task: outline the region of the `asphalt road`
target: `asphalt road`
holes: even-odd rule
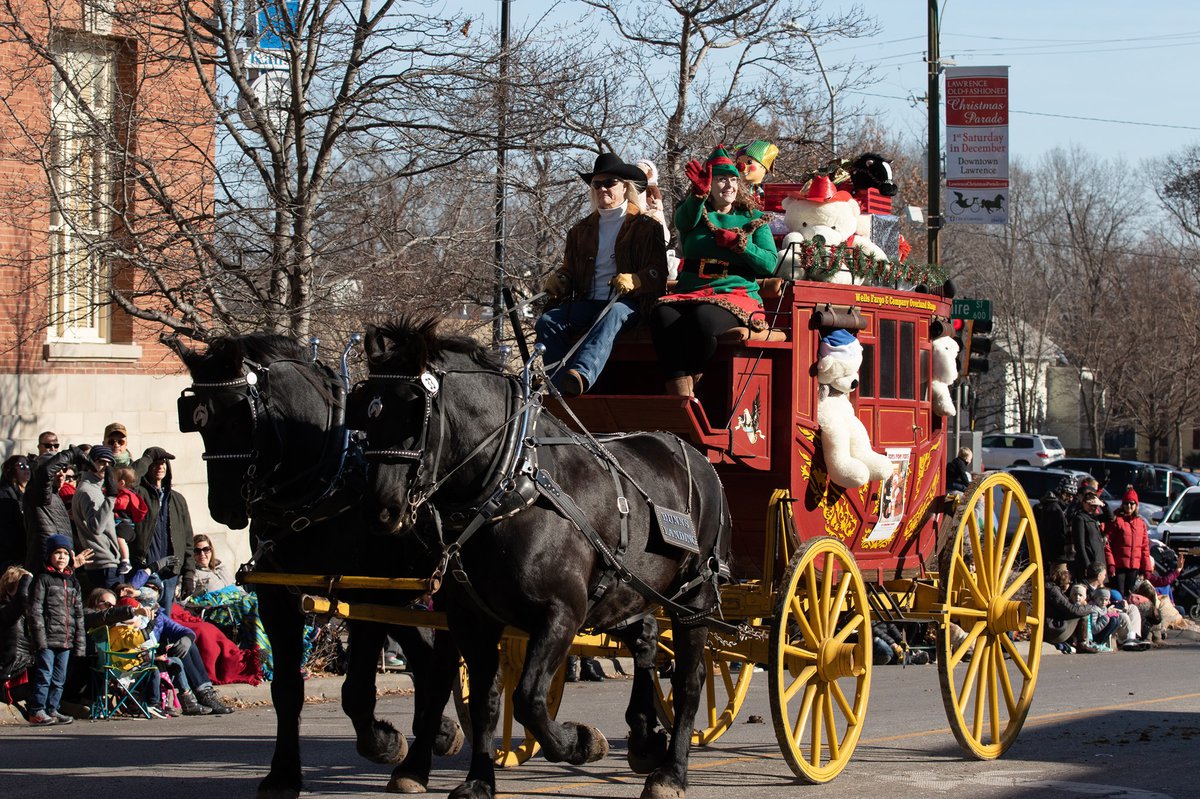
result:
[[[1065,656],[1051,653],[1043,659],[1033,711],[1018,741],[1001,761],[984,762],[965,759],[946,726],[935,666],[879,667],[875,672],[863,737],[847,769],[830,785],[814,787],[797,784],[779,753],[772,726],[764,674],[758,675],[735,726],[715,744],[692,752],[690,799],[729,799],[733,797],[963,797],[993,799],[1200,799],[1200,779],[1195,771],[1200,740],[1200,643],[1185,643],[1150,652]],[[145,721],[80,722],[60,728],[0,727],[0,796],[27,799],[82,795],[90,799],[124,799],[153,796],[187,799],[250,797],[272,754],[273,716],[269,707],[244,709],[228,717]],[[623,712],[629,683],[616,679],[570,686],[557,718],[587,720],[608,734],[613,752],[599,763],[577,768],[535,759],[499,774],[499,791],[507,796],[637,797],[642,783],[625,765]],[[381,794],[389,769],[362,761],[353,752],[351,729],[335,703],[307,705],[303,721],[307,790],[327,797]],[[429,792],[443,796],[459,782],[467,761],[462,756],[438,763]],[[409,697],[398,695],[381,698],[381,710],[409,727]],[[763,716],[763,723],[750,723],[751,715]]]

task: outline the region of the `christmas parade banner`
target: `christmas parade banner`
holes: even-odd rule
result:
[[[1007,224],[1009,199],[1008,66],[989,67],[947,67],[945,71],[946,141],[944,214],[946,222],[984,224]]]

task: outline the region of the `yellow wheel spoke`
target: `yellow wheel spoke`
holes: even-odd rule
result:
[[[706,659],[708,666],[705,683],[705,689],[707,705],[708,726],[711,727],[715,725],[716,721],[716,676],[713,671],[711,655],[706,650]]]
[[[990,712],[990,718],[992,738],[993,743],[999,741],[1000,735],[998,678],[998,671],[1005,669],[1003,657],[1000,647],[995,646],[991,647],[991,662],[987,676],[988,700],[988,708]]]
[[[1011,600],[1012,596],[1025,584],[1027,580],[1037,572],[1037,563],[1031,562],[1005,590],[1001,593],[1001,599],[1006,600]]]
[[[857,715],[854,711],[837,682],[830,683],[830,688],[834,698],[840,707],[849,727],[854,727],[858,725],[859,721]]]
[[[856,613],[841,631],[835,635],[833,641],[839,644],[844,643],[846,639],[863,625],[866,620],[862,613]]]
[[[782,649],[785,657],[795,657],[809,661],[815,661],[817,658],[817,653],[814,651],[788,644],[785,644]]]
[[[730,662],[722,660],[719,664],[720,671],[726,691],[728,696],[732,696],[735,691],[734,681],[732,678],[732,672]]]
[[[815,665],[807,667],[800,672],[795,679],[783,692],[782,696],[783,704],[788,704],[800,688],[809,684],[811,679],[815,675],[817,670]]]
[[[1028,519],[1022,518],[1018,524],[1018,528],[1012,539],[1008,545],[1008,550],[1005,560],[998,578],[1001,585],[1005,584],[1007,576],[1012,571],[1016,558],[1019,553],[1021,544],[1024,539],[1025,533],[1028,526]]]
[[[1002,689],[1009,718],[1012,718],[1017,712],[1016,701],[1011,679],[1006,666],[1002,654],[998,658],[1000,667],[998,670]],[[1015,663],[1021,668],[1021,664],[1017,657],[1013,654],[1012,656]]]
[[[973,558],[975,562],[975,573],[984,589],[990,589],[987,569],[980,568],[984,561],[984,554],[980,534],[978,520],[974,513],[970,513],[968,517],[968,529]]]
[[[976,640],[986,628],[986,624],[982,620],[973,626],[971,630],[967,632],[967,637],[951,655],[948,665],[950,669],[956,667],[974,644]]]
[[[1011,639],[1007,636],[1003,636],[999,639],[1003,648],[1008,652],[1012,660],[1025,679],[1033,679],[1033,674],[1024,657],[1020,653]]]
[[[951,618],[960,617],[975,619],[986,619],[988,614],[986,610],[970,608],[953,607],[948,610],[948,614]]]
[[[1008,523],[1012,505],[1013,495],[1011,491],[1004,491],[1002,507],[999,522],[994,541],[1000,548],[996,554],[1004,552],[1004,542],[1007,536]],[[1000,558],[995,556],[994,560],[993,585],[1002,585],[1004,572],[1001,567]]]
[[[842,575],[842,579],[840,580],[837,595],[828,607],[827,620],[827,629],[833,629],[836,623],[838,615],[845,604],[846,597],[852,582],[852,578],[851,573],[847,572]]]
[[[824,718],[824,686],[818,686],[818,696],[812,706],[813,716],[811,726],[811,741],[810,764],[815,768],[820,766],[821,758],[821,746]]]
[[[834,683],[830,683],[826,687],[824,694],[824,713],[826,728],[826,738],[828,739],[829,753],[830,760],[837,760],[840,755],[840,747],[833,707],[833,699],[831,689]]]
[[[793,730],[793,740],[798,743],[802,738],[808,718],[812,709],[813,701],[817,692],[817,684],[814,682],[808,682],[799,708]]]
[[[988,653],[989,645],[988,639],[984,638],[977,645],[960,689],[959,704],[959,712],[964,712],[969,703],[970,696],[975,688],[976,679],[981,668],[985,657]]]
[[[834,577],[833,562],[833,552],[825,554],[824,563],[824,569],[822,577],[822,584],[821,603],[817,609],[826,611],[822,620],[824,633],[828,635],[832,629],[837,614],[830,614],[833,581]]]
[[[984,492],[984,510],[983,527],[981,531],[983,548],[983,556],[976,563],[976,574],[983,574],[988,585],[993,588],[997,585],[992,579],[995,569],[995,550],[996,532],[994,528],[995,522],[995,490],[990,488]]]
[[[1038,617],[1032,616],[1026,616],[1025,621],[1026,625],[1033,628],[1040,627],[1041,621]]]
[[[801,630],[804,639],[814,647],[818,645],[821,639],[810,624],[805,611],[800,602],[799,597],[791,596],[789,605],[791,612],[791,617],[795,619]]]
[[[807,595],[808,613],[812,615],[807,617],[818,637],[811,639],[814,644],[820,641],[826,634],[822,619],[819,613],[815,612],[815,605],[819,596],[815,568],[815,564],[810,563],[805,570],[805,576]]]

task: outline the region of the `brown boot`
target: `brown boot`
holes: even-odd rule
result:
[[[693,380],[692,376],[685,375],[680,377],[668,379],[665,384],[664,394],[671,396],[677,396],[690,397],[694,396],[693,391]]]

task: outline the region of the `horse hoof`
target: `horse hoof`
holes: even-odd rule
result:
[[[391,793],[412,794],[426,793],[427,790],[426,785],[415,778],[407,775],[394,775],[387,784],[386,791]]]
[[[575,756],[567,759],[572,765],[580,765],[597,761],[608,755],[609,745],[605,737],[597,728],[587,725],[572,723],[566,723],[566,727],[574,727],[577,735],[577,744],[575,748]]]
[[[300,792],[299,787],[291,787],[280,785],[268,784],[267,779],[257,788],[256,795],[256,799],[298,799]]]
[[[434,751],[436,755],[451,757],[457,755],[462,749],[465,743],[465,736],[461,727],[455,722],[444,718],[442,727],[435,740]]]
[[[406,737],[398,731],[387,721],[376,721],[371,737],[358,741],[357,750],[360,755],[371,762],[387,765],[395,765],[403,762],[408,752],[408,743]]]
[[[633,772],[639,774],[649,774],[662,765],[669,749],[669,738],[663,730],[657,730],[649,735],[640,748],[634,748],[631,744],[627,751],[628,764]]]
[[[683,787],[674,783],[652,775],[648,778],[639,799],[685,799],[686,792]]]
[[[449,799],[494,799],[495,795],[494,788],[490,786],[485,782],[481,780],[471,780],[458,785],[449,795]]]

